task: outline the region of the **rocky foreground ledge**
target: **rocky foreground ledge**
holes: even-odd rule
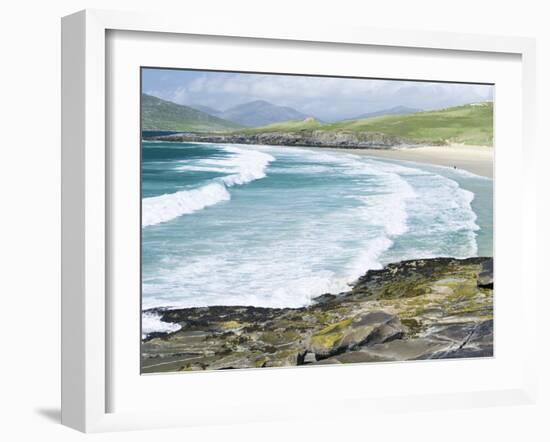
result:
[[[358,280],[351,290],[337,295],[328,294],[318,297],[311,306],[300,308],[270,308],[221,306],[172,310],[151,310],[161,315],[163,321],[180,324],[181,330],[169,334],[150,336],[142,342],[142,373],[156,372],[309,365],[493,356],[493,258],[472,258],[461,260],[449,258],[437,258],[406,261],[388,265],[383,270],[371,270]]]

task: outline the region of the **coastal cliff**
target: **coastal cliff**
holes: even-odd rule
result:
[[[316,147],[341,147],[362,149],[363,148],[386,148],[411,146],[415,144],[398,137],[374,132],[347,132],[343,131],[331,132],[320,131],[279,132],[239,133],[225,133],[214,134],[194,133],[188,132],[150,137],[144,138],[150,140],[180,142],[201,142],[231,144],[249,144]]]
[[[388,265],[380,270],[370,270],[353,285],[350,290],[337,295],[325,294],[315,299],[310,306],[299,308],[267,308],[239,306],[219,306],[170,310],[154,309],[147,312],[160,315],[162,321],[177,324],[182,328],[173,333],[149,335],[142,343],[142,373],[159,372],[309,365],[493,356],[493,258],[434,258],[405,261]]]

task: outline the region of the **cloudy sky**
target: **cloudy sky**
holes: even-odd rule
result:
[[[307,115],[329,121],[350,118],[361,114],[385,109],[400,105],[427,110],[493,99],[493,87],[486,85],[362,79],[234,73],[158,69],[142,69],[142,92],[167,100],[186,105],[198,104],[222,111],[239,104],[257,100],[265,100],[277,105],[289,106]]]

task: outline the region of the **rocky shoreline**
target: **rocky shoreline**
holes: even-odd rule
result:
[[[200,142],[234,144],[253,144],[310,147],[344,147],[352,149],[386,149],[398,147],[411,147],[415,145],[398,137],[372,132],[348,132],[344,131],[332,132],[315,130],[311,131],[289,132],[266,132],[250,134],[242,133],[228,133],[210,134],[189,132],[157,136],[144,137],[145,140],[150,140],[174,142]]]
[[[349,291],[337,295],[325,294],[315,299],[312,305],[300,308],[267,308],[239,306],[219,306],[171,310],[155,309],[148,311],[160,315],[163,321],[178,324],[182,328],[174,333],[149,335],[142,343],[142,373],[182,371],[313,365],[455,358],[486,357],[493,356],[493,258],[435,258],[405,261],[388,265],[382,269],[369,271],[354,284]]]

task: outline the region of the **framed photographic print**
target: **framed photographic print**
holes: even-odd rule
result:
[[[426,359],[493,356],[493,85],[234,72],[168,69],[144,67],[141,72],[142,302],[142,373],[198,370],[298,366]]]
[[[532,347],[514,331],[519,322],[528,335],[535,327],[525,314],[537,291],[521,266],[534,246],[532,182],[533,42],[528,39],[341,29],[320,32],[316,29],[214,28],[206,22],[183,26],[168,18],[88,10],[63,19],[63,423],[84,431],[190,425],[328,416],[330,404],[338,403],[338,413],[363,415],[375,410],[477,406],[531,401],[534,376],[528,362]]]

